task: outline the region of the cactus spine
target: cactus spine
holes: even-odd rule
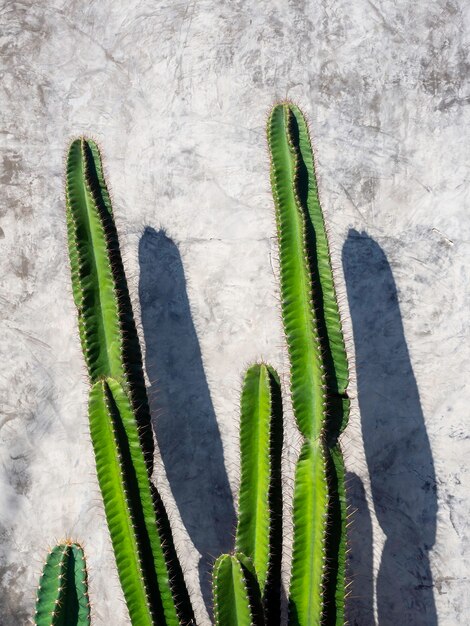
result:
[[[82,138],[71,143],[68,156],[66,182],[66,208],[73,295],[78,311],[79,332],[91,386],[89,405],[90,431],[95,454],[97,472],[120,579],[132,623],[137,626],[160,624],[175,626],[182,622],[188,623],[194,618],[175,553],[163,504],[149,478],[152,468],[153,442],[139,346],[108,191],[105,183],[99,150],[93,141]]]
[[[346,390],[348,382],[348,366],[334,284],[326,232],[318,196],[313,156],[306,122],[298,107],[290,103],[281,103],[273,108],[268,124],[267,134],[271,155],[271,181],[276,213],[280,262],[282,313],[291,366],[291,391],[293,408],[298,427],[304,439],[296,470],[293,511],[294,531],[293,559],[289,603],[289,620],[293,625],[344,624],[345,563],[345,530],[346,512],[344,490],[344,469],[338,438],[347,423],[349,404]]]
[[[56,546],[49,552],[40,579],[38,586],[34,626],[90,626],[90,609],[88,597],[87,569],[83,550],[79,544],[68,542]]]

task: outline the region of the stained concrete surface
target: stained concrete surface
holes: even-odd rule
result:
[[[47,547],[67,535],[84,543],[90,570],[90,594],[95,625],[125,625],[128,619],[116,573],[95,473],[86,415],[87,385],[76,329],[65,246],[63,171],[65,150],[71,138],[85,132],[102,145],[131,292],[139,324],[159,452],[155,475],[170,512],[177,544],[200,624],[208,624],[208,568],[217,552],[231,547],[238,480],[238,403],[242,371],[252,360],[267,358],[280,372],[287,392],[288,368],[280,323],[276,249],[264,126],[269,107],[277,99],[295,99],[309,117],[316,151],[321,198],[328,221],[350,359],[353,365],[351,423],[343,437],[352,514],[350,569],[353,580],[349,609],[350,624],[464,625],[469,611],[468,443],[470,188],[468,165],[470,7],[462,0],[436,0],[422,4],[404,0],[316,1],[84,2],[3,2],[1,6],[1,92],[0,313],[2,357],[0,361],[0,602],[2,626],[26,624],[32,615],[38,574]],[[284,468],[291,476],[298,443],[288,403]],[[290,549],[286,541],[286,572]]]

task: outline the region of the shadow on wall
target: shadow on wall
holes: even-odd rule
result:
[[[429,558],[429,553],[435,541],[437,505],[435,471],[417,387],[405,339],[395,284],[390,266],[381,247],[367,234],[351,230],[343,249],[343,263],[356,350],[357,385],[363,438],[375,513],[386,539],[377,576],[376,591],[379,626],[406,624],[417,626],[437,626],[437,620]],[[356,624],[373,624],[370,612],[372,587],[372,562],[368,567],[361,555],[358,574],[362,580],[366,596],[351,598],[352,612],[356,611]],[[353,505],[359,509],[353,523],[353,535],[365,537],[372,532],[363,489],[353,477]],[[358,545],[372,557],[371,545],[366,538]],[[360,620],[358,612],[357,602],[365,602],[366,615]],[[355,559],[353,552],[351,562],[354,569]]]
[[[348,529],[348,545],[349,549],[347,569],[349,578],[351,579],[347,604],[347,623],[351,626],[376,626],[374,613],[373,564],[373,539],[371,518],[362,481],[356,474],[347,472],[346,477],[348,511],[352,511],[351,523]]]
[[[211,605],[211,566],[217,555],[231,550],[235,519],[233,501],[224,463],[222,443],[204,371],[200,349],[190,310],[182,261],[175,243],[162,232],[147,227],[140,241],[139,250],[140,276],[139,293],[146,353],[145,364],[150,383],[149,398],[156,436],[171,489],[184,524],[192,541],[201,555],[200,568],[200,583],[206,606]]]

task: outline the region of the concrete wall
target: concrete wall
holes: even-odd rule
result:
[[[90,570],[90,590],[95,626],[129,623],[115,568],[96,478],[86,416],[87,384],[76,328],[65,242],[63,170],[67,142],[80,133],[92,134],[102,145],[129,281],[142,339],[156,431],[168,482],[159,461],[156,475],[169,509],[200,624],[209,623],[200,588],[208,598],[208,561],[231,547],[238,476],[237,414],[242,371],[253,359],[266,358],[281,372],[286,387],[288,368],[280,321],[275,238],[264,123],[274,100],[291,97],[309,116],[315,146],[322,201],[328,221],[351,360],[357,364],[351,387],[354,403],[351,423],[343,441],[349,475],[349,500],[355,512],[351,533],[351,571],[355,575],[349,609],[351,625],[464,626],[469,611],[468,438],[470,204],[468,163],[470,115],[469,45],[470,9],[465,0],[358,0],[303,0],[99,1],[2,2],[0,266],[0,613],[3,626],[25,624],[32,615],[37,579],[47,547],[67,535],[84,542]],[[289,411],[284,466],[291,473],[298,442]]]

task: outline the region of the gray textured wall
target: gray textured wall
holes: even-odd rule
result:
[[[273,100],[288,97],[298,102],[309,116],[316,150],[322,200],[329,225],[351,359],[357,363],[351,391],[355,399],[351,424],[343,440],[349,475],[349,499],[355,512],[351,533],[351,571],[355,575],[349,608],[352,625],[464,626],[469,612],[468,437],[470,207],[468,159],[470,113],[469,46],[470,6],[464,0],[290,1],[277,0],[161,2],[26,0],[1,2],[1,45],[0,358],[0,620],[3,626],[25,624],[32,614],[37,578],[47,546],[67,535],[84,542],[90,569],[91,598],[96,626],[127,623],[96,480],[86,417],[87,384],[77,335],[65,246],[63,163],[67,142],[79,133],[92,134],[102,145],[134,304],[138,313],[157,435],[169,483],[159,463],[158,479],[171,512],[177,541],[201,625],[209,623],[200,588],[207,594],[207,560],[230,547],[238,476],[237,409],[241,374],[246,365],[262,356],[286,375],[288,368],[281,331],[276,275],[276,251],[264,127]],[[291,423],[286,438],[285,467],[291,473],[298,442]]]

